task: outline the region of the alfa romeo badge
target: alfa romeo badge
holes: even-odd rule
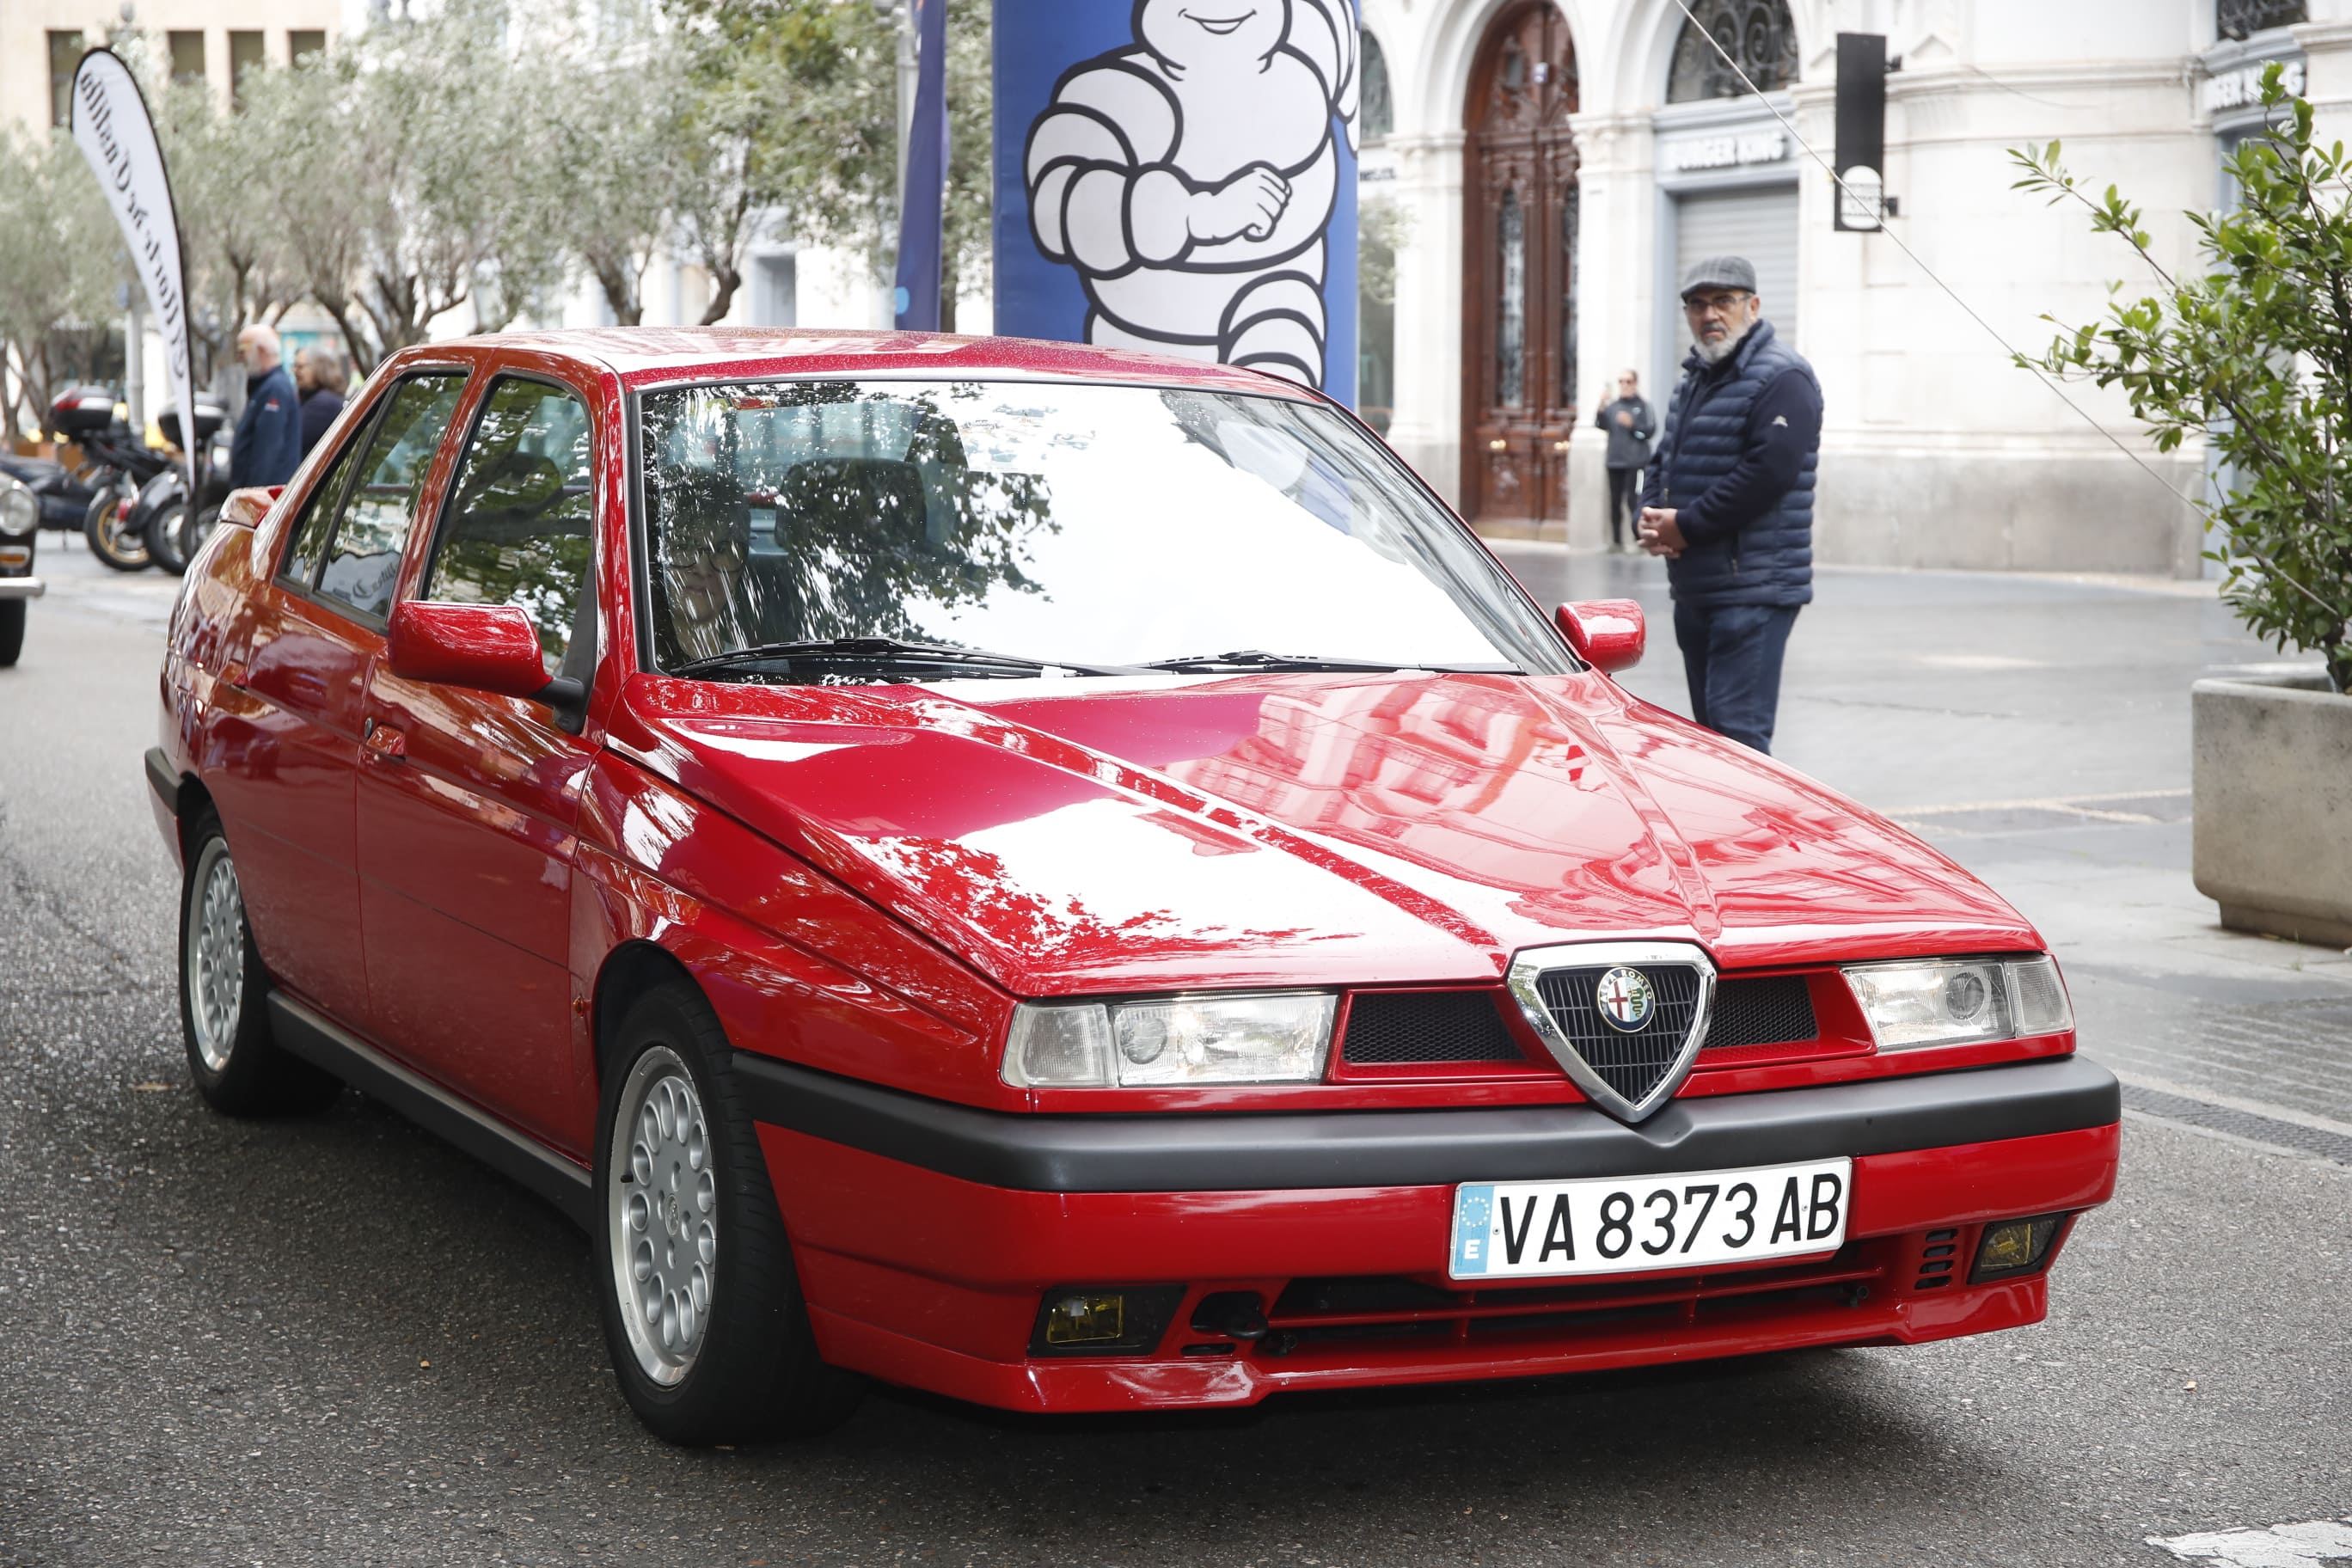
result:
[[[1595,994],[1596,1005],[1603,1020],[1621,1032],[1638,1032],[1649,1021],[1654,1007],[1654,990],[1649,979],[1640,970],[1620,965],[1607,971],[1598,982]]]

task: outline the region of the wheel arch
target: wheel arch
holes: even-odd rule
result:
[[[192,847],[190,837],[194,823],[207,811],[217,812],[214,798],[197,775],[192,772],[183,772],[180,777],[175,802],[176,830],[182,863],[185,865]]]
[[[592,1034],[590,1064],[594,1089],[601,1096],[606,1074],[606,1058],[624,1016],[635,1000],[661,984],[677,981],[688,986],[709,1005],[709,996],[692,970],[676,953],[652,941],[641,938],[619,943],[604,958],[594,981],[591,1011]]]

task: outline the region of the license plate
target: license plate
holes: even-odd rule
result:
[[[1803,1163],[1661,1176],[1462,1184],[1454,1209],[1449,1277],[1458,1280],[1621,1274],[1830,1253],[1843,1244],[1851,1187],[1851,1160],[1842,1158]]]

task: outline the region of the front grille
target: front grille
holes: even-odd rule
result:
[[[1710,1010],[1703,1049],[1715,1050],[1813,1040],[1820,1033],[1807,983],[1802,975],[1719,979]]]
[[[1417,1063],[1524,1062],[1526,1056],[1504,1022],[1492,990],[1359,993],[1351,999],[1342,1047],[1342,1060],[1352,1065],[1386,1065]]]
[[[1889,1238],[1852,1243],[1831,1258],[1784,1267],[1600,1280],[1570,1280],[1509,1288],[1459,1289],[1404,1277],[1294,1279],[1268,1310],[1271,1329],[1256,1353],[1277,1357],[1307,1350],[1319,1342],[1441,1336],[1460,1340],[1477,1335],[1590,1333],[1644,1319],[1687,1325],[1724,1313],[1859,1306],[1885,1276],[1899,1242]]]
[[[1695,967],[1678,963],[1641,965],[1654,992],[1654,1006],[1638,1031],[1622,1031],[1603,1020],[1596,1003],[1596,988],[1609,968],[1596,965],[1549,970],[1538,976],[1536,989],[1559,1031],[1601,1081],[1630,1102],[1639,1102],[1657,1088],[1679,1057],[1689,1034],[1700,991],[1700,975]]]

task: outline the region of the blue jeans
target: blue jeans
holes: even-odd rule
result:
[[[1751,605],[1703,606],[1676,603],[1674,611],[1675,634],[1685,662],[1694,718],[1702,725],[1762,752],[1769,753],[1786,644],[1801,606]]]

